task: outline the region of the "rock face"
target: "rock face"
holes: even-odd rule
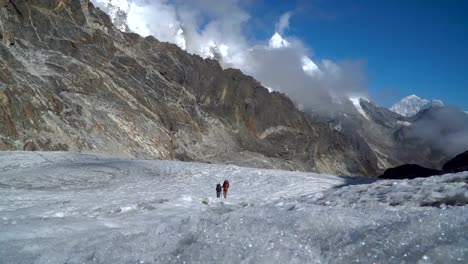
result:
[[[453,173],[465,171],[468,171],[468,151],[465,152],[460,154],[446,163],[442,168],[444,173]]]
[[[404,164],[406,165],[402,165],[395,168],[387,169],[383,175],[379,176],[379,178],[386,179],[408,179],[423,178],[441,174],[440,173],[440,171],[432,169],[422,167],[418,165],[414,164]]]
[[[385,108],[379,107],[365,99],[354,98],[342,102],[342,110],[335,113],[331,113],[327,116],[323,115],[314,115],[314,113],[309,113],[310,118],[319,122],[327,123],[330,128],[339,132],[344,135],[363,153],[372,161],[379,174],[383,173],[386,169],[396,167],[405,164],[418,164],[422,166],[434,169],[439,169],[453,154],[440,146],[441,142],[448,143],[447,138],[439,137],[439,141],[425,136],[423,132],[428,131],[428,120],[433,120],[432,116],[435,110],[437,112],[444,110],[443,108],[431,108],[421,112],[415,116],[410,118],[402,116]],[[435,130],[447,130],[445,125],[435,122],[432,128]],[[451,130],[455,134],[459,134],[463,131],[463,127],[456,126]],[[464,122],[458,116],[454,118],[459,122]],[[463,145],[463,141],[457,140],[457,145]]]
[[[13,2],[17,5],[8,4],[7,15],[1,15],[3,38],[12,32],[15,45],[0,44],[0,150],[62,150],[92,152],[151,159],[174,159],[236,164],[246,166],[314,171],[325,173],[375,175],[375,160],[362,151],[359,143],[322,123],[313,122],[295,107],[289,99],[280,93],[270,93],[255,80],[234,69],[223,70],[216,61],[203,59],[185,52],[173,44],[162,43],[152,37],[143,38],[135,34],[121,32],[114,27],[108,16],[86,0],[32,0]],[[7,23],[12,31],[4,31]]]

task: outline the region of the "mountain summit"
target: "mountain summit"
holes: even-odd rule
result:
[[[271,38],[269,42],[269,46],[272,48],[282,48],[287,47],[291,44],[289,42],[282,38],[282,37],[279,33],[275,33]]]
[[[423,99],[413,94],[406,97],[401,100],[390,108],[390,110],[403,116],[409,117],[412,116],[416,115],[419,111],[435,106],[440,107],[444,106],[443,102],[439,100],[433,99],[435,100],[430,101],[426,99]]]

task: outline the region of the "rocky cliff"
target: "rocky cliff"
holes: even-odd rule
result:
[[[359,145],[327,125],[310,121],[286,96],[276,92],[270,93],[259,82],[237,70],[231,69],[223,70],[216,61],[189,54],[172,44],[163,43],[152,37],[143,38],[135,34],[121,32],[115,28],[106,14],[92,5],[88,0],[19,0],[6,2],[1,8],[0,81],[0,150],[49,150],[93,152],[150,159],[175,159],[234,164],[247,166],[315,171],[325,173],[375,175],[376,160],[360,150]]]

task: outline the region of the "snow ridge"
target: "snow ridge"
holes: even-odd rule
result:
[[[350,97],[349,99],[353,104],[356,108],[359,113],[365,118],[368,120],[371,120],[365,112],[360,103],[362,101],[360,100],[370,101],[366,98],[360,97]]]

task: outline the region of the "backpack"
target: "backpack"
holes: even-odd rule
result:
[[[229,186],[229,181],[225,180],[223,184],[223,188],[226,192],[228,190]]]
[[[222,189],[221,184],[217,184],[216,189],[217,192],[221,192]]]

